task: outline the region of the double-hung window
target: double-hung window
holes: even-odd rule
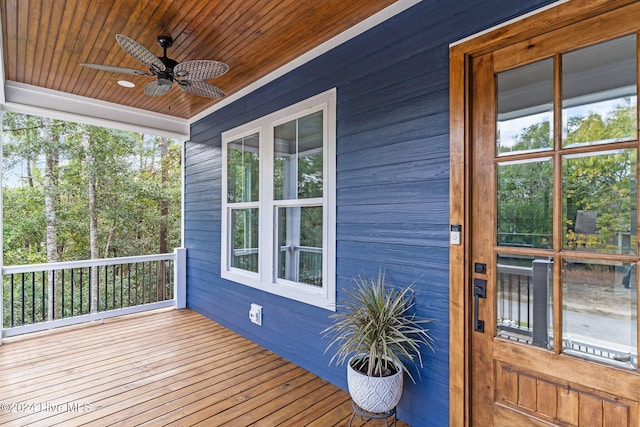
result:
[[[223,172],[221,274],[223,278],[289,298],[331,310],[335,310],[335,123],[336,91],[333,89],[222,134],[222,148]]]

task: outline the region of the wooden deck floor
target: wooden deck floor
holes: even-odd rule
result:
[[[0,425],[63,426],[86,425],[105,426],[162,425],[183,426],[194,425],[219,426],[347,426],[351,413],[351,403],[347,393],[256,344],[189,310],[165,310],[108,320],[104,323],[73,327],[34,336],[7,339],[0,348]],[[363,425],[356,419],[354,425]]]

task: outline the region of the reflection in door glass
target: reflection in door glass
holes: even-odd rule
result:
[[[563,55],[562,66],[562,95],[563,147],[631,140],[637,139],[637,107],[636,38],[635,34],[585,48]]]
[[[635,254],[637,245],[636,227],[637,215],[636,197],[637,189],[637,149],[622,149],[589,154],[566,156],[563,160],[563,211],[564,225],[563,248],[601,253]]]
[[[499,73],[497,77],[497,134],[496,151],[498,155],[503,155],[552,149],[553,145],[553,64],[551,58],[511,70]]]
[[[637,368],[637,265],[633,263],[590,261],[574,259],[565,259],[562,276],[563,286],[563,352],[574,355],[633,369]]]
[[[498,163],[497,171],[497,244],[503,246],[513,246],[539,248],[552,248],[553,244],[552,238],[553,234],[552,226],[553,216],[553,163],[551,158],[547,157],[541,159]]]
[[[503,338],[549,349],[553,348],[553,294],[552,290],[553,282],[553,262],[547,258],[528,256],[499,254],[497,258],[497,311],[497,336]]]

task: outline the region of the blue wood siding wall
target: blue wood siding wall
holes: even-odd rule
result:
[[[185,147],[185,245],[187,249],[187,299],[189,307],[240,333],[326,379],[346,388],[345,366],[329,366],[330,354],[323,354],[327,343],[319,333],[329,324],[328,311],[292,301],[220,279],[221,132],[233,128],[331,88],[337,87],[337,273],[338,305],[344,297],[343,289],[351,286],[352,277],[361,274],[376,274],[380,267],[384,268],[391,282],[400,285],[415,282],[418,315],[437,319],[431,328],[438,340],[435,354],[424,351],[425,363],[419,384],[407,383],[399,409],[399,417],[415,426],[448,426],[449,279],[448,269],[449,161],[449,43],[549,3],[542,0],[449,0],[445,2],[425,0],[410,9],[194,124]],[[249,323],[248,312],[251,302],[263,305],[263,327]]]

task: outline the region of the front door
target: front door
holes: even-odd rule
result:
[[[637,95],[640,4],[635,4],[471,59],[470,172],[470,319],[470,418],[474,426],[560,425],[565,426],[639,426],[640,376],[638,370],[638,264],[640,260],[637,230],[639,155]]]

